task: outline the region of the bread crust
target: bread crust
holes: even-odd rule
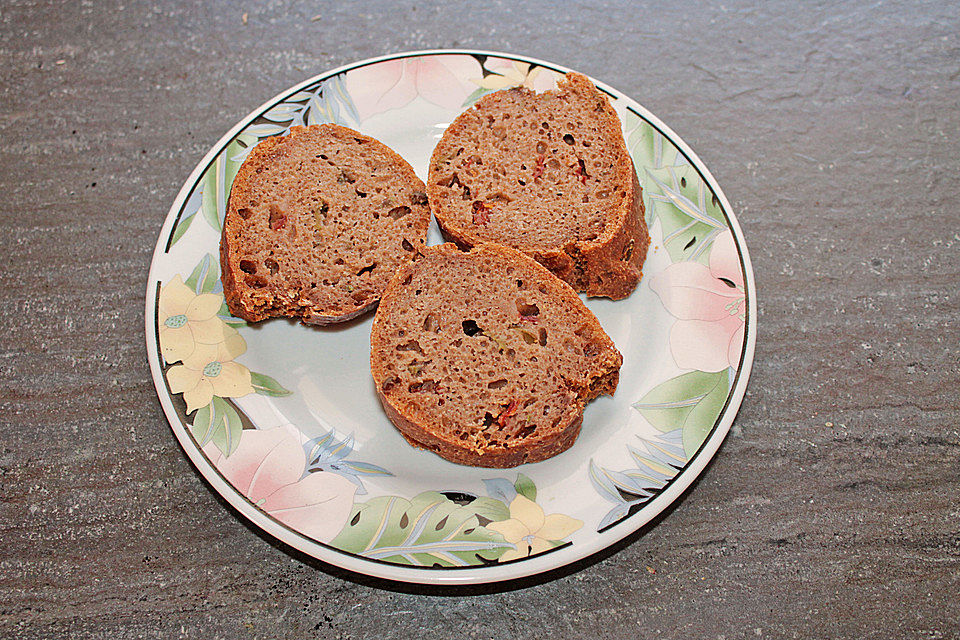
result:
[[[399,269],[386,290],[371,331],[371,370],[377,394],[387,416],[411,445],[430,450],[451,462],[478,467],[505,468],[544,460],[559,454],[572,446],[580,432],[585,404],[601,395],[612,395],[616,390],[622,358],[596,318],[582,303],[570,286],[554,277],[549,270],[515,250],[490,243],[473,247],[472,252],[494,253],[504,262],[522,260],[530,267],[538,271],[538,277],[551,280],[561,294],[583,308],[579,318],[602,343],[603,354],[598,363],[578,381],[569,381],[567,392],[569,403],[559,425],[553,430],[538,430],[531,437],[511,441],[495,448],[477,449],[452,434],[445,434],[437,419],[402,397],[383,392],[384,383],[388,375],[381,352],[387,344],[385,318],[396,311],[401,302],[399,294],[404,282],[416,267],[416,260]],[[447,244],[425,250],[439,252],[459,252],[453,244]]]
[[[281,145],[296,143],[297,138],[312,129],[325,130],[375,143],[378,148],[399,171],[407,174],[406,179],[416,191],[425,191],[425,186],[416,176],[412,167],[397,153],[376,139],[339,125],[323,124],[309,127],[293,126],[288,136],[266,138],[251,150],[235,176],[228,201],[220,244],[220,259],[224,298],[232,315],[254,323],[273,317],[296,317],[306,324],[319,326],[348,321],[375,309],[379,301],[379,292],[373,292],[365,304],[342,314],[308,303],[299,290],[291,290],[279,293],[266,289],[254,289],[244,284],[240,265],[241,253],[240,232],[245,222],[238,212],[239,207],[250,199],[255,175],[273,161]],[[425,240],[429,214],[423,220],[420,244]]]
[[[573,287],[589,296],[602,296],[617,300],[629,296],[642,277],[642,268],[649,244],[641,187],[623,138],[619,119],[614,109],[586,76],[571,72],[559,81],[559,91],[581,91],[596,96],[597,108],[602,111],[601,123],[615,146],[615,152],[618,158],[616,183],[626,194],[614,218],[596,239],[571,242],[563,246],[544,248],[521,243],[509,243],[514,247],[531,256]],[[466,249],[484,242],[496,241],[458,222],[454,216],[447,197],[438,183],[442,176],[435,169],[442,154],[447,153],[447,147],[461,145],[453,141],[463,128],[469,111],[461,115],[447,128],[431,159],[427,191],[433,213],[445,238]],[[495,92],[480,99],[472,110],[482,109],[494,103],[497,96]],[[506,89],[533,95],[532,91],[521,89]]]

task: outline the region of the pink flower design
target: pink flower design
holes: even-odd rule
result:
[[[745,314],[746,308],[744,283],[738,254],[731,231],[727,229],[715,239],[709,259],[709,267],[690,261],[675,263],[651,278],[650,287],[660,298],[669,313],[679,319],[670,330],[670,348],[677,365],[682,368],[713,372],[738,365],[744,337]]]
[[[304,450],[295,437],[282,426],[267,430],[244,430],[237,448],[229,457],[224,456],[211,442],[203,451],[227,481],[256,505],[275,518],[301,533],[320,542],[328,542],[336,536],[346,523],[352,509],[356,485],[342,476],[328,472],[314,472],[304,476],[306,462]]]
[[[365,66],[346,72],[345,83],[347,91],[353,99],[360,121],[382,112],[403,107],[411,102],[419,95],[428,102],[453,111],[459,111],[465,100],[477,87],[468,79],[482,75],[480,63],[470,55],[437,55],[391,60]]]

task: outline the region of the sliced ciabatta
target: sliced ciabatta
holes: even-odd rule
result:
[[[281,316],[296,317],[309,324],[325,324],[348,320],[374,307],[394,272],[424,245],[430,214],[423,185],[407,162],[379,141],[342,126],[316,125],[308,127],[292,127],[289,136],[268,138],[255,146],[239,169],[232,186],[224,222],[220,249],[225,299],[233,315],[252,321]]]
[[[446,238],[465,248],[484,242],[494,242],[516,248],[535,258],[578,291],[618,299],[628,296],[638,283],[649,242],[640,187],[622,135],[620,121],[606,97],[585,76],[571,72],[560,80],[558,90],[536,93],[521,87],[486,95],[449,125],[436,147],[430,163],[427,191],[434,214]]]
[[[585,404],[600,394],[612,394],[617,386],[621,356],[596,319],[570,287],[522,252],[492,244],[482,244],[465,253],[451,243],[425,249],[411,262],[400,268],[381,299],[371,334],[371,367],[376,389],[388,417],[408,440],[456,463],[487,467],[506,467],[543,460],[570,448],[579,433]]]

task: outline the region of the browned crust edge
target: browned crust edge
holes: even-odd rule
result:
[[[570,72],[560,82],[560,90],[578,85],[598,95],[604,111],[610,120],[604,120],[604,124],[616,123],[614,138],[619,142],[617,152],[622,158],[619,182],[630,186],[616,223],[608,225],[596,240],[576,242],[551,250],[526,246],[515,247],[534,258],[575,289],[584,292],[589,296],[601,296],[619,300],[630,295],[642,277],[642,268],[648,249],[650,240],[645,220],[645,211],[640,183],[623,139],[618,116],[606,97],[582,74]],[[446,201],[435,182],[433,168],[440,145],[438,144],[431,158],[427,189],[431,209],[446,240],[454,242],[464,250],[486,241],[464,228],[455,225],[445,209]],[[457,119],[447,129],[445,133],[457,130]],[[631,256],[625,263],[622,258],[628,250]],[[489,96],[484,96],[476,105],[481,105]]]
[[[225,301],[232,315],[250,322],[256,322],[275,317],[289,317],[298,318],[305,324],[320,326],[349,321],[376,308],[380,297],[372,294],[367,304],[343,314],[334,315],[319,307],[302,305],[297,298],[279,299],[271,294],[256,295],[239,281],[239,244],[238,229],[244,222],[237,212],[236,202],[244,200],[249,194],[250,180],[258,168],[271,161],[276,147],[308,130],[311,127],[293,126],[288,136],[265,138],[252,149],[235,176],[228,201],[220,243],[220,255],[221,275]],[[337,130],[343,134],[374,142],[382,148],[390,160],[407,170],[417,189],[425,190],[424,184],[417,178],[411,165],[392,149],[378,140],[348,128],[333,124],[312,125],[310,126]]]
[[[615,357],[609,368],[588,380],[586,385],[571,384],[569,388],[578,395],[569,408],[566,426],[548,434],[526,439],[504,449],[477,451],[464,448],[462,441],[440,437],[431,428],[429,416],[408,405],[394,404],[382,391],[384,372],[376,366],[375,351],[382,330],[380,312],[389,313],[390,295],[413,268],[413,261],[398,270],[382,296],[387,303],[379,308],[371,331],[371,371],[377,395],[386,415],[406,440],[413,446],[430,450],[448,461],[469,466],[493,468],[507,468],[545,460],[565,451],[573,445],[581,429],[584,409],[587,403],[601,395],[613,395],[618,385],[622,356],[593,313],[583,305],[576,293],[568,284],[559,279],[555,281],[560,287],[560,295],[570,295],[583,309],[588,323],[603,336]],[[495,251],[511,254],[511,259],[528,259],[525,255],[508,247],[488,243],[475,246],[471,251]],[[545,278],[555,278],[550,271],[535,261],[529,263]],[[433,250],[458,250],[449,244],[429,248]]]

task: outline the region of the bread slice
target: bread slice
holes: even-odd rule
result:
[[[408,261],[425,242],[430,215],[423,184],[406,161],[379,141],[344,127],[333,125],[292,127],[289,136],[266,138],[252,150],[235,177],[228,202],[220,246],[222,280],[226,302],[232,314],[253,322],[280,316],[298,317],[305,323],[320,325],[348,320],[373,308],[398,267]]]
[[[569,73],[559,81],[559,89],[538,94],[521,87],[489,94],[453,121],[437,144],[430,162],[427,191],[433,211],[446,238],[465,248],[484,242],[495,242],[525,251],[579,291],[620,300],[629,295],[639,281],[649,241],[640,186],[624,142],[619,119],[605,96],[583,74]]]
[[[622,358],[609,337],[572,289],[522,252],[494,244],[482,244],[465,253],[450,243],[424,249],[413,261],[400,268],[384,294],[373,325],[371,337],[371,367],[376,389],[388,417],[411,443],[434,451],[445,459],[462,464],[486,467],[509,467],[543,460],[570,448],[579,433],[585,404],[601,394],[611,394],[616,390]]]

